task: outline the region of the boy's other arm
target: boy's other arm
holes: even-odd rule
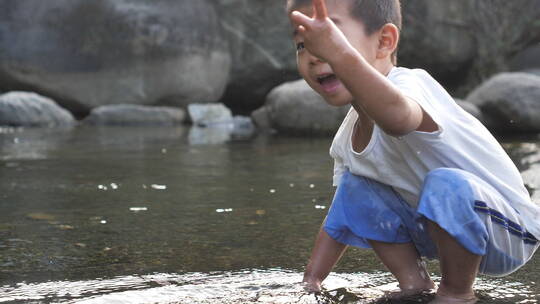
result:
[[[303,282],[307,290],[311,292],[316,292],[321,291],[321,285],[324,280],[329,274],[334,266],[339,260],[345,251],[347,246],[332,239],[322,227],[321,228],[318,235],[309,261],[304,274]]]
[[[430,132],[438,130],[430,116],[425,113],[417,102],[405,96],[385,77],[367,62],[360,52],[353,47],[341,31],[328,16],[325,5],[323,0],[313,0],[314,14],[313,19],[296,11],[292,13],[291,18],[297,27],[297,32],[303,39],[306,49],[313,55],[327,62],[332,68],[334,72],[353,96],[353,105],[356,109],[361,108],[381,128],[388,134],[395,136],[401,136],[416,130]]]

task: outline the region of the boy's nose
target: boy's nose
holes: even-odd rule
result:
[[[325,62],[321,59],[315,56],[310,54],[309,61],[310,64],[313,65],[324,63]]]

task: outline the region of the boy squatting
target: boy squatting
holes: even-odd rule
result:
[[[498,276],[509,274],[525,264],[539,246],[540,228],[540,208],[532,202],[517,168],[496,140],[480,122],[460,108],[446,91],[425,70],[396,67],[396,53],[401,27],[400,0],[287,0],[287,9],[294,31],[298,69],[304,80],[332,106],[352,105],[332,143],[330,153],[334,160],[334,184],[337,188],[332,205],[317,237],[311,257],[306,268],[303,281],[308,290],[319,291],[323,282],[348,245],[373,249],[398,282],[400,289],[396,298],[435,288],[420,258],[439,258],[442,278],[433,303],[473,303],[477,301],[472,288],[477,273]]]

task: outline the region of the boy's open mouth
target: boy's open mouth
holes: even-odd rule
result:
[[[326,74],[317,77],[317,81],[321,84],[322,89],[327,93],[330,93],[335,91],[341,83],[339,79],[337,78],[335,74]]]

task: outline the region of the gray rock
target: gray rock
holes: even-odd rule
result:
[[[531,9],[524,12],[526,6],[540,2],[535,0],[510,1],[504,0],[495,0],[496,5],[489,6],[489,2],[482,0],[408,0],[403,2],[404,29],[400,45],[399,61],[401,65],[426,68],[439,79],[458,87],[468,81],[469,75],[475,75],[480,72],[485,73],[483,65],[471,65],[471,62],[487,51],[490,56],[498,56],[497,63],[509,60],[516,48],[523,47],[528,41],[528,33],[534,32],[533,24],[540,16],[540,9]],[[220,12],[220,21],[229,38],[233,60],[231,80],[222,101],[235,111],[242,110],[252,111],[263,105],[264,97],[273,87],[297,77],[294,48],[291,37],[291,27],[284,11],[285,1],[263,0],[258,1],[236,0],[215,0]],[[510,22],[500,22],[501,31],[493,31],[492,20],[514,20]],[[498,44],[495,49],[492,41],[507,41],[516,37],[526,37],[510,43]],[[515,22],[515,13],[520,12],[519,22]],[[475,5],[480,5],[482,9],[475,9]],[[539,12],[535,18],[534,11]]]
[[[291,82],[285,83],[272,90],[268,96],[266,104],[272,126],[280,133],[291,134],[324,135],[330,135],[335,133],[338,129],[350,106],[340,107],[336,107],[328,105],[321,96],[311,89],[303,79]]]
[[[0,125],[9,126],[45,126],[49,127],[62,126],[71,126],[75,124],[75,120],[71,113],[57,105],[52,99],[30,92],[11,92],[0,95]]]
[[[231,78],[223,100],[228,106],[237,112],[241,110],[251,112],[264,104],[265,98],[269,91],[281,83],[297,78],[295,51],[291,33],[292,32],[288,18],[285,12],[285,1],[265,0],[250,1],[244,0],[215,0],[217,6],[220,13],[220,22],[228,37],[232,56],[232,69]]]
[[[110,104],[153,104],[157,102],[168,105],[183,106],[193,102],[214,102],[220,98],[228,81],[231,59],[227,40],[223,33],[213,4],[207,0],[157,0],[151,1],[117,0],[59,0],[36,3],[32,0],[1,0],[0,8],[0,82],[7,87],[29,87],[45,92],[74,113],[86,113],[94,107]]]
[[[175,105],[183,107],[191,103],[222,101],[235,112],[249,113],[263,105],[268,92],[277,85],[297,77],[294,46],[291,37],[291,28],[284,10],[285,1],[265,0],[153,0],[67,0],[41,1],[37,6],[35,0],[1,0],[0,5],[0,89],[29,88],[52,97],[75,114],[86,114],[94,107],[115,103]],[[540,10],[524,9],[524,3],[540,2],[535,0],[508,1],[504,0],[492,0],[501,5],[487,6],[485,10],[473,10],[472,5],[492,2],[480,0],[403,0],[405,26],[400,49],[400,65],[426,68],[444,83],[458,87],[479,70],[478,59],[487,58],[484,63],[501,62],[530,40],[536,29],[528,23],[532,12]],[[500,20],[500,30],[493,31],[492,20]]]
[[[482,113],[479,107],[469,102],[460,99],[454,98],[454,99],[458,105],[462,107],[463,109],[476,118],[481,121],[483,121],[483,118]]]
[[[225,105],[221,104],[190,104],[188,107],[188,112],[191,120],[193,124],[200,126],[205,126],[219,124],[230,124],[232,130],[233,118],[231,111]]]
[[[272,129],[272,126],[270,118],[270,114],[268,108],[269,107],[263,106],[251,113],[251,118],[254,123],[259,130],[268,131]]]
[[[424,68],[446,84],[454,88],[474,86],[481,80],[494,74],[507,70],[509,61],[516,52],[539,40],[540,24],[540,1],[532,0],[509,1],[505,0],[408,0],[402,2],[404,10],[404,27],[399,55],[401,65]],[[497,31],[493,29],[496,23]]]
[[[470,93],[466,100],[478,106],[481,110],[486,121],[488,127],[495,130],[509,132],[513,131],[540,132],[540,77],[532,74],[522,73],[502,73],[493,77],[487,81]]]
[[[536,70],[540,70],[540,43],[537,44],[517,53],[510,62],[510,67],[512,71]]]
[[[475,40],[469,27],[469,19],[468,3],[472,0],[409,0],[402,2],[403,8],[404,28],[401,40],[399,57],[402,64],[415,67],[420,66],[437,75],[445,77],[463,69],[476,54]]]
[[[92,125],[111,126],[144,126],[151,125],[168,126],[182,124],[186,117],[185,113],[182,109],[169,107],[157,107],[121,104],[122,105],[115,105],[103,106],[93,109],[88,117],[83,120],[84,123]]]
[[[540,76],[540,68],[536,69],[528,69],[520,71],[520,72],[525,73],[532,74],[538,76]]]

